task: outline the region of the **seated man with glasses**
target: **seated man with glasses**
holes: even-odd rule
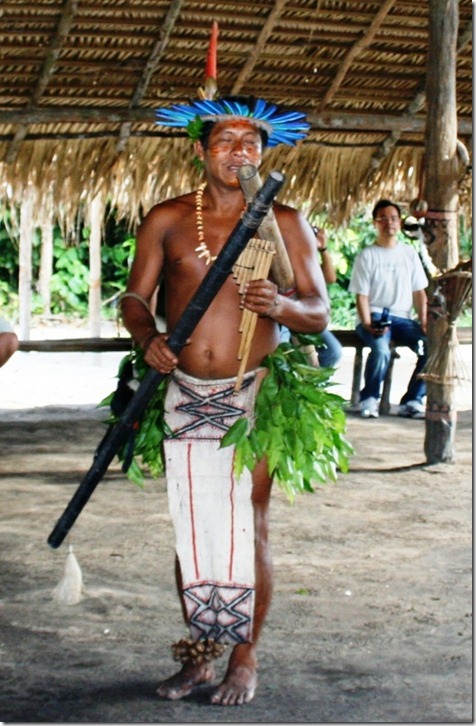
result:
[[[372,213],[377,236],[373,244],[364,248],[356,257],[348,290],[355,293],[358,317],[356,332],[370,351],[365,367],[364,386],[360,393],[360,411],[363,418],[377,418],[383,383],[391,358],[390,341],[399,346],[407,346],[417,354],[417,363],[406,392],[400,401],[399,416],[423,418],[425,410],[423,401],[426,391],[425,382],[418,377],[426,362],[426,343],[427,299],[425,291],[428,280],[417,251],[412,247],[400,241],[397,236],[401,226],[401,212],[398,205],[388,200],[380,200],[375,206]],[[419,322],[412,318],[414,308]]]

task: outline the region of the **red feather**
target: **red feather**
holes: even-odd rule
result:
[[[218,25],[217,21],[213,21],[207,56],[206,65],[205,78],[212,78],[216,80],[217,76],[217,49],[218,29]]]

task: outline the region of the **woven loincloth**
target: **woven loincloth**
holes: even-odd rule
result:
[[[256,393],[255,373],[246,374],[240,393],[233,393],[235,378],[212,381],[194,378],[176,370],[169,384],[165,403],[166,419],[175,436],[165,441],[166,472],[170,512],[174,525],[177,551],[182,577],[183,595],[191,636],[195,640],[209,637],[220,643],[252,642],[255,588],[254,525],[251,497],[252,478],[249,471],[245,470],[238,481],[233,473],[234,447],[219,448],[220,440],[231,425],[239,418],[252,415]]]

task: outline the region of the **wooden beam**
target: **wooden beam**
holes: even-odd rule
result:
[[[104,139],[108,138],[117,139],[117,131],[110,127],[100,131],[76,132],[70,131],[60,132],[49,131],[34,133],[29,130],[25,137],[25,141],[36,141],[43,140],[47,141],[62,140],[71,140],[80,141],[88,139]],[[153,129],[146,130],[131,130],[130,136],[138,138],[169,138],[173,135],[174,138],[188,138],[187,132],[180,132],[173,134],[169,131],[161,131]],[[14,137],[14,133],[6,134],[0,134],[0,142],[10,142]]]
[[[19,352],[40,352],[49,353],[56,352],[60,353],[71,352],[113,352],[130,351],[132,347],[132,341],[130,337],[101,338],[67,338],[59,339],[19,340]],[[344,347],[362,347],[362,341],[353,330],[333,330],[333,332]],[[457,336],[460,344],[472,344],[472,327],[457,328]]]
[[[377,13],[368,30],[363,36],[359,38],[349,50],[324,97],[321,102],[319,108],[322,111],[330,102],[336,93],[352,63],[361,51],[370,44],[383,23],[387,15],[395,4],[396,0],[385,0],[381,8]]]
[[[385,158],[387,158],[398,143],[403,132],[399,129],[393,129],[390,133],[379,145],[373,154],[370,160],[366,179],[366,183],[371,183],[375,177]],[[410,118],[424,107],[426,99],[426,79],[420,86],[413,100],[404,114],[404,117]]]
[[[369,131],[361,132],[366,138],[358,141],[343,137],[337,130],[335,139],[310,138],[303,140],[303,144],[309,146],[313,145],[330,148],[364,148],[375,147],[380,143],[382,131]],[[30,132],[25,136],[25,141],[65,141],[69,140],[78,141],[93,139],[117,139],[117,133],[111,129],[102,131],[77,134],[73,132],[55,133],[44,132],[36,134]],[[138,139],[189,138],[187,132],[180,132],[175,134],[153,130],[132,130],[130,136]],[[425,139],[421,138],[406,138],[399,140],[397,146],[412,147],[419,147],[423,145]],[[14,134],[0,134],[0,143],[12,140]],[[464,161],[466,166],[470,164],[468,156]],[[466,147],[463,143],[461,147],[462,155]],[[376,135],[380,138],[375,139]]]
[[[78,4],[79,0],[65,0],[59,22],[55,33],[50,43],[48,51],[36,83],[30,102],[31,107],[37,105],[45,90],[54,72],[57,59],[65,40],[69,33],[72,23],[77,12]]]
[[[34,108],[40,100],[54,71],[56,62],[62,46],[68,34],[77,10],[78,0],[65,0],[59,22],[54,35],[50,43],[47,54],[44,61],[28,104],[28,109]],[[6,153],[5,158],[6,163],[11,163],[16,159],[20,146],[26,135],[27,131],[27,124],[22,124],[17,130],[13,139]]]
[[[89,139],[104,139],[108,138],[117,139],[117,131],[110,128],[102,131],[90,132],[47,132],[33,133],[28,131],[25,137],[25,141],[36,141],[43,140],[47,141],[62,140],[74,140],[79,141]],[[170,138],[172,133],[152,129],[150,130],[131,130],[130,136],[137,138]],[[0,142],[9,142],[14,138],[14,134],[0,134]],[[188,138],[188,134],[185,132],[174,133],[174,138]]]
[[[159,36],[153,46],[146,63],[143,73],[136,86],[129,104],[129,108],[134,108],[138,107],[144,96],[152,76],[156,69],[168,44],[170,37],[184,0],[173,0],[170,5],[165,20],[161,26]],[[119,139],[116,146],[117,152],[122,152],[126,146],[131,130],[132,122],[126,122],[121,125],[119,133]]]
[[[321,70],[310,71],[309,66],[303,63],[288,65],[275,80],[267,65],[269,61],[264,52],[260,57],[260,72],[255,72],[246,85],[246,94],[252,89],[267,98],[279,99],[288,106],[292,97],[295,104],[304,105],[308,104],[317,110],[317,99],[321,93],[321,89],[327,87],[334,75],[333,63],[325,63],[326,67]],[[381,66],[366,64],[366,71],[354,66],[348,73],[346,85],[341,87],[339,93],[339,108],[343,111],[354,108],[348,103],[361,102],[375,102],[376,96],[383,94],[382,99],[387,103],[396,103],[399,110],[404,99],[412,100],[407,91],[403,97],[400,82],[404,82],[410,90],[417,86],[425,72],[426,63],[399,72],[395,67],[386,71],[383,79]],[[164,65],[156,76],[162,88],[157,97],[153,88],[149,97],[162,103],[169,99],[161,93],[169,88],[174,88],[174,102],[180,102],[197,95],[197,87],[202,84],[198,58],[192,58],[187,62],[183,57],[174,70]],[[106,97],[98,88],[89,99],[88,106],[104,106],[108,103],[131,107],[126,97],[123,101],[111,100],[123,97],[124,89],[132,89],[140,70],[125,70],[118,64],[111,64],[101,70],[96,66],[94,71],[111,97]],[[87,68],[63,68],[59,70],[62,95],[39,104],[40,108],[48,103],[69,106],[79,105],[84,95],[78,88],[78,83],[89,84]],[[1,105],[3,110],[24,109],[27,105],[18,73],[11,69],[2,74]],[[471,100],[471,79],[469,70],[462,67],[458,74],[458,89],[461,96],[460,103],[472,111]],[[230,64],[221,64],[220,69],[220,86],[228,92],[233,81],[234,73]],[[193,74],[186,71],[189,64],[194,66]],[[382,88],[382,82],[388,84],[386,88]],[[241,65],[242,54],[237,63]],[[23,78],[27,83],[27,74]],[[189,77],[186,83],[185,74]]]
[[[388,156],[399,141],[401,136],[402,131],[394,129],[381,143],[372,156],[369,166],[369,172],[366,181],[371,182],[374,178],[384,159]],[[426,102],[426,77],[420,85],[418,90],[412,102],[408,107],[404,115],[412,116],[422,110]],[[462,50],[472,38],[472,22],[470,22],[465,29],[459,38],[457,48],[458,52]]]
[[[312,138],[306,139],[302,142],[305,146],[316,146],[328,148],[374,148],[379,145],[382,132],[376,131],[365,131],[366,140],[343,139],[338,131],[339,137],[333,141],[329,139]],[[67,132],[63,133],[41,133],[37,134],[27,133],[24,141],[65,141],[69,140],[78,141],[93,139],[117,139],[117,133],[113,129],[103,131],[76,134]],[[148,131],[139,131],[131,130],[130,138],[145,139],[153,139],[168,138],[172,136],[170,132]],[[424,146],[424,137],[418,139],[403,138],[398,141],[396,146],[408,148],[416,148]],[[0,134],[0,142],[7,142],[12,140],[14,134]],[[466,166],[470,165],[469,157],[465,146],[461,143],[461,150],[462,154],[466,153],[467,158],[464,162]],[[173,134],[173,138],[189,138],[187,132]],[[379,138],[375,139],[376,134]]]
[[[117,124],[126,121],[138,123],[155,123],[156,116],[155,109],[147,108],[69,107],[60,107],[51,106],[37,109],[0,110],[0,126],[25,123],[34,124],[52,124],[56,126],[63,123],[94,124]],[[412,133],[420,133],[424,132],[426,122],[424,118],[415,118],[398,115],[330,112],[318,113],[310,109],[306,115],[313,129],[320,130],[353,131],[371,131],[384,132],[396,129]],[[459,122],[459,133],[466,136],[473,134],[472,118],[461,118]],[[171,132],[171,136],[180,135]],[[306,114],[306,107],[301,109]],[[77,136],[82,137],[79,130]]]
[[[58,352],[62,353],[67,352],[111,352],[131,351],[132,347],[132,342],[130,337],[105,338],[91,338],[50,339],[42,340],[29,340],[23,339],[19,341],[19,350],[23,352]]]
[[[125,65],[115,57],[102,60],[86,57],[62,59],[61,64],[62,77],[71,77],[77,81],[80,74],[97,71],[102,77],[108,75],[112,80],[119,74],[119,83],[129,82],[130,76],[135,76],[144,69],[138,52],[133,50]],[[176,41],[182,58],[174,64],[178,72],[185,77],[187,67],[197,67],[204,55],[202,49],[187,47]],[[417,66],[409,67],[409,63],[403,59],[394,62],[386,74],[386,79],[421,77]],[[366,58],[365,63],[366,71],[356,71],[354,67],[351,72],[353,80],[365,82],[368,78],[380,78],[382,73],[382,65],[376,58]],[[26,71],[35,64],[30,56],[18,54],[15,49],[15,67],[3,68],[4,78],[12,85],[18,81],[18,68],[23,67]],[[238,51],[237,46],[225,41],[220,69],[232,69],[242,62],[244,51]],[[309,76],[309,57],[292,57],[293,75],[296,79]],[[280,46],[273,45],[274,50],[267,46],[260,55],[261,60],[269,65],[283,61],[283,52],[280,52]],[[321,72],[331,79],[340,65],[339,58],[326,58],[326,69]],[[333,51],[337,53],[340,47],[346,48],[344,41],[332,40]],[[3,49],[5,57],[9,49],[6,41]],[[405,57],[406,49],[402,49],[401,56]],[[470,83],[470,70],[468,69],[467,78]],[[169,76],[165,76],[166,82],[173,79]],[[323,38],[324,42],[329,42],[328,38]],[[423,62],[420,67],[425,67]],[[6,88],[2,92],[8,92]],[[250,48],[248,43],[246,49]]]
[[[252,73],[258,59],[266,43],[276,24],[279,20],[286,4],[287,0],[275,0],[275,3],[261,30],[257,41],[253,49],[248,55],[248,59],[242,68],[232,88],[232,94],[237,94],[242,88],[245,83]]]

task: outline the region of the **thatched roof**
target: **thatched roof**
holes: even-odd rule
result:
[[[330,210],[339,221],[359,202],[385,194],[406,203],[418,195],[425,136],[425,86],[428,40],[428,3],[421,0],[222,0],[214,3],[189,0],[3,0],[0,18],[1,71],[0,128],[0,162],[3,184],[0,199],[23,200],[28,185],[36,190],[36,220],[42,212],[71,220],[79,207],[99,190],[113,200],[123,214],[135,220],[143,210],[167,196],[188,190],[196,181],[189,140],[154,124],[154,108],[195,97],[204,75],[204,64],[212,20],[219,22],[218,83],[220,93],[249,93],[305,111],[313,127],[308,139],[295,148],[279,147],[266,153],[263,172],[272,167],[285,171],[288,181],[280,198],[311,211]],[[472,130],[472,1],[459,0],[457,87],[459,138],[469,148]],[[461,203],[470,204],[467,193]]]

